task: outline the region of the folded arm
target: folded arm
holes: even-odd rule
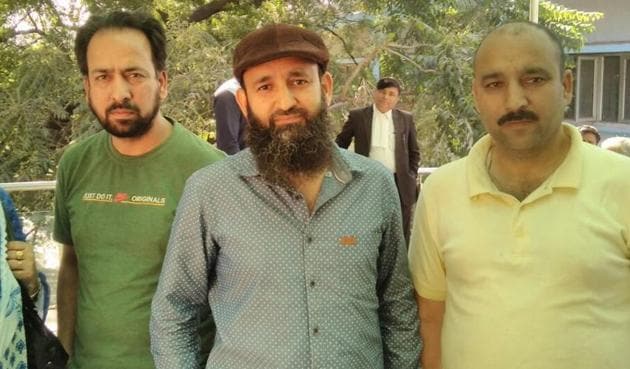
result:
[[[344,124],[340,133],[336,137],[335,141],[339,147],[344,148],[348,148],[354,136],[354,130],[352,120],[350,115]]]
[[[412,172],[417,174],[420,158],[420,150],[417,141],[417,136],[415,124],[412,117],[410,124],[408,135],[408,140],[407,138],[408,143],[409,167]]]

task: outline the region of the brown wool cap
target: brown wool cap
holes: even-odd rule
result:
[[[248,34],[239,42],[234,51],[233,58],[233,74],[243,84],[242,78],[245,70],[253,66],[284,57],[298,57],[313,61],[325,70],[329,60],[329,52],[321,37],[316,33],[296,26],[285,24],[270,24]]]

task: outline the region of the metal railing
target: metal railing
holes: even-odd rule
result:
[[[428,175],[432,173],[439,168],[437,167],[421,167],[419,168],[418,169],[418,176],[424,176]]]
[[[54,190],[56,185],[56,181],[32,181],[30,182],[20,182],[4,183],[0,183],[0,187],[4,189],[9,192],[26,191],[35,191],[50,190]]]
[[[54,190],[56,185],[56,181],[32,181],[30,182],[20,182],[4,183],[0,183],[0,187],[4,189],[9,192],[28,191]],[[418,177],[424,177],[430,174],[438,168],[435,167],[422,167],[418,169]]]
[[[38,259],[39,267],[46,275],[52,291],[56,295],[56,286],[60,255],[60,249],[58,245],[52,241],[52,230],[49,228],[49,237],[51,244],[46,247],[40,247],[35,251],[40,255]],[[32,181],[30,182],[22,182],[0,183],[0,187],[9,192],[34,191],[55,191],[56,181]],[[51,300],[52,304],[48,312],[46,324],[53,332],[57,333],[57,313],[55,301],[57,297],[53,296]],[[424,167],[418,169],[418,177],[420,182],[438,168]]]

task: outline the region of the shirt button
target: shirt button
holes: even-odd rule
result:
[[[314,239],[310,236],[307,236],[306,241],[307,243],[311,243],[313,240]]]
[[[314,287],[316,284],[317,283],[313,280],[311,280],[310,283],[310,287]]]
[[[319,331],[319,329],[320,328],[317,327],[313,328],[313,333],[314,335],[318,335]]]

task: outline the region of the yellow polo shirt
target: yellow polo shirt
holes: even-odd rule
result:
[[[498,191],[488,176],[485,162],[491,139],[487,135],[476,143],[467,157],[444,166],[430,176],[423,188],[417,207],[413,234],[409,251],[410,266],[415,289],[420,296],[445,302],[446,307],[442,333],[442,356],[444,369],[630,369],[630,159],[582,142],[579,132],[571,126],[563,125],[564,132],[571,137],[571,147],[563,163],[542,185],[521,202],[510,195]]]

